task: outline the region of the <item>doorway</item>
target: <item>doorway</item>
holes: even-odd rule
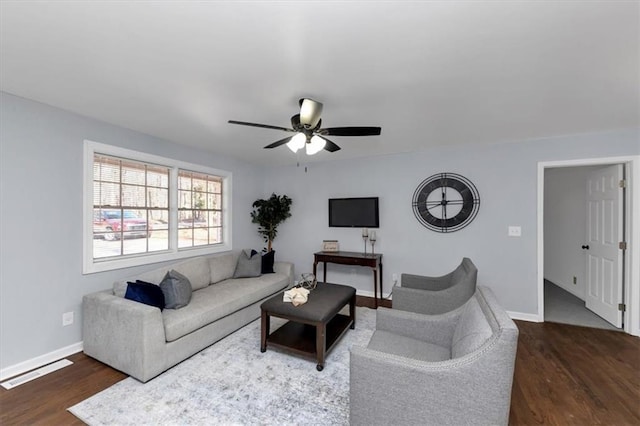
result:
[[[640,300],[637,249],[634,255],[631,249],[631,240],[640,240],[637,229],[640,225],[635,217],[639,217],[638,190],[633,184],[633,177],[638,175],[639,156],[538,163],[538,320],[559,322],[592,327],[622,330],[609,324],[587,309],[587,305],[602,316],[601,306],[594,306],[593,290],[594,286],[593,275],[601,276],[602,271],[594,271],[593,266],[597,248],[589,253],[590,246],[587,242],[592,232],[587,223],[590,216],[587,200],[587,181],[604,170],[615,170],[618,163],[624,171],[626,203],[620,204],[621,232],[616,237],[627,243],[628,249],[622,252],[624,260],[619,269],[624,287],[619,288],[617,293],[609,288],[603,293],[611,296],[609,301],[604,296],[602,306],[608,304],[618,308],[618,303],[622,303],[625,310],[620,312],[617,324],[630,334],[639,335],[638,315]],[[609,316],[608,320],[616,324],[616,318]]]

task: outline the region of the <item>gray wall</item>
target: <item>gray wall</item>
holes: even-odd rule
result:
[[[360,229],[328,228],[327,198],[335,197],[380,196],[380,226],[376,251],[383,253],[385,296],[390,292],[392,274],[405,272],[430,275],[439,275],[449,272],[466,256],[471,258],[479,269],[479,284],[490,286],[508,311],[537,315],[537,249],[536,245],[537,189],[537,164],[541,161],[564,160],[639,154],[640,149],[638,128],[597,134],[577,135],[484,146],[461,146],[432,149],[428,151],[308,165],[306,174],[304,166],[272,169],[267,171],[268,190],[293,197],[292,218],[284,223],[275,242],[279,257],[294,260],[298,272],[311,271],[314,253],[319,250],[323,239],[338,239],[342,250],[363,251]],[[422,180],[433,174],[446,171],[459,173],[471,180],[479,189],[481,204],[477,218],[467,227],[454,233],[442,234],[427,230],[414,217],[411,206],[413,192]],[[364,268],[334,265],[328,265],[329,281],[354,285],[360,293],[373,291],[371,273]],[[522,237],[516,238],[507,236],[508,225],[522,226]]]
[[[586,208],[586,182],[588,174],[601,167],[577,167],[553,168],[545,170],[544,223],[544,278],[563,288],[581,299],[585,300],[585,284],[586,262],[585,252],[580,247],[586,242],[586,223],[587,219]],[[574,275],[576,279],[576,284],[572,284]]]
[[[465,146],[433,149],[429,151],[309,165],[307,174],[303,166],[265,169],[208,152],[199,151],[0,92],[0,368],[5,368],[80,342],[80,308],[82,295],[109,287],[114,280],[156,267],[154,265],[82,276],[82,167],[83,139],[87,139],[231,171],[233,175],[233,244],[235,248],[264,246],[248,216],[253,201],[275,192],[293,197],[292,217],[281,226],[275,245],[278,259],[295,261],[297,274],[311,270],[313,253],[320,249],[322,239],[339,239],[342,250],[363,250],[359,229],[327,228],[327,199],[333,197],[380,196],[381,222],[376,250],[384,253],[385,293],[389,292],[392,273],[410,272],[434,275],[449,272],[465,255],[471,257],[479,268],[479,283],[491,286],[508,311],[536,314],[536,209],[537,161],[640,154],[638,129],[479,147]],[[474,182],[483,198],[478,216],[470,226],[452,234],[439,234],[422,227],[413,216],[410,203],[414,189],[424,178],[441,171],[458,172]],[[364,269],[329,265],[330,281],[353,284],[362,293],[372,292],[372,275]],[[61,313],[72,310],[77,314],[74,326],[61,327]],[[507,225],[522,225],[522,238],[507,238]]]
[[[196,150],[0,92],[0,209],[0,368],[4,368],[65,347],[81,341],[81,299],[84,294],[108,288],[115,279],[156,267],[156,265],[125,269],[82,276],[82,250],[83,140],[87,139],[231,171],[233,175],[232,232],[234,249],[262,244],[249,215],[252,202],[263,195],[258,183],[263,175],[262,169],[236,160]],[[67,327],[61,327],[62,312],[75,311],[75,324]]]

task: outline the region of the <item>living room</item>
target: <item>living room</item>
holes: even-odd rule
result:
[[[633,241],[639,241],[640,135],[638,77],[638,2],[527,2],[452,2],[408,2],[401,5],[341,2],[324,7],[311,2],[296,6],[267,2],[231,4],[205,2],[193,8],[173,3],[153,11],[154,5],[137,4],[110,8],[100,1],[90,5],[3,1],[0,112],[1,171],[0,328],[0,370],[4,379],[82,351],[82,297],[109,288],[114,281],[156,268],[155,264],[84,274],[83,269],[84,141],[88,141],[231,172],[230,244],[234,250],[265,246],[249,215],[253,201],[277,193],[292,197],[291,218],[281,224],[274,245],[277,259],[294,263],[296,276],[312,270],[313,253],[319,251],[323,240],[338,240],[342,250],[362,251],[362,230],[328,227],[327,199],[346,197],[379,197],[380,221],[375,249],[384,256],[383,297],[388,298],[396,276],[402,273],[445,274],[467,256],[478,266],[478,283],[489,287],[513,319],[534,322],[545,321],[540,299],[544,274],[540,201],[545,168],[625,163],[629,181],[628,251],[625,334],[640,335],[640,269]],[[449,233],[432,232],[415,219],[411,204],[412,195],[423,179],[440,172],[456,172],[473,181],[482,199],[478,216],[465,229]],[[323,102],[326,126],[368,125],[383,127],[381,136],[331,139],[343,148],[336,153],[293,154],[285,146],[267,151],[261,147],[282,137],[278,131],[232,126],[230,119],[287,126],[300,98],[308,96]],[[211,41],[216,33],[196,40],[185,24],[176,25],[176,51],[160,35],[179,14],[201,32],[209,19],[230,32],[224,20],[257,28],[242,37],[238,29],[221,42]],[[357,59],[339,40],[313,38],[294,41],[289,34],[259,33],[277,28],[279,20],[310,23],[349,39]],[[373,296],[371,274],[358,268],[330,266],[330,281],[353,285],[360,296]],[[155,53],[124,49],[127,43],[156,36],[165,43],[141,43],[160,49]],[[175,71],[183,50],[193,49],[202,59]],[[376,35],[380,28],[391,28],[389,45]],[[187,78],[201,66],[213,76]],[[73,324],[62,327],[61,316],[73,311]],[[508,236],[509,226],[521,227],[521,237]],[[116,41],[105,34],[119,24]],[[169,71],[149,72],[147,67],[166,67]],[[68,30],[53,30],[67,19]],[[390,46],[409,44],[389,54]],[[220,45],[213,55],[202,51]],[[138,32],[134,23],[149,25]],[[161,94],[146,100],[149,91]],[[179,125],[166,117],[180,117]],[[95,62],[100,71],[89,73]]]

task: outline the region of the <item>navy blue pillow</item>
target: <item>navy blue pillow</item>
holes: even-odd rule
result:
[[[261,273],[263,274],[270,273],[274,273],[274,270],[275,250],[273,250],[267,253],[263,255],[262,254]]]
[[[125,298],[152,306],[157,307],[162,311],[165,307],[165,302],[164,295],[160,287],[154,284],[138,280],[135,282],[128,282]]]

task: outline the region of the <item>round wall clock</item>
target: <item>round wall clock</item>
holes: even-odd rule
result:
[[[478,212],[480,203],[479,193],[473,183],[461,175],[453,173],[438,173],[427,178],[418,186],[413,195],[412,205],[414,213],[419,222],[429,229],[438,232],[453,232],[465,227],[474,219]]]

